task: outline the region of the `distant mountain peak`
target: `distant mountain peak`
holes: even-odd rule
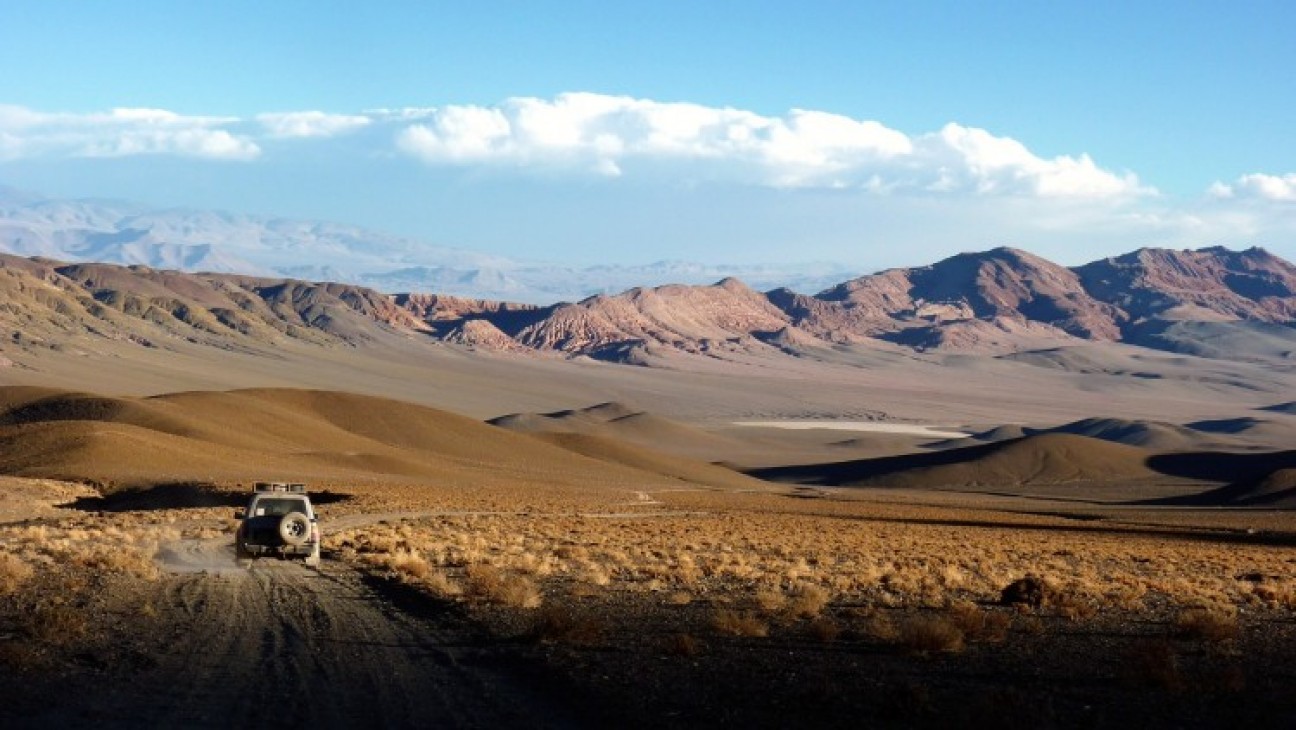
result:
[[[962,254],[923,267],[889,270],[846,281],[813,297],[780,287],[761,294],[733,276],[709,284],[644,287],[546,306],[433,294],[388,295],[351,284],[215,273],[193,274],[141,264],[126,267],[92,263],[64,264],[49,259],[0,256],[9,287],[0,323],[24,338],[43,332],[94,332],[114,339],[157,343],[174,336],[224,347],[242,338],[270,346],[286,337],[322,345],[344,343],[357,347],[393,332],[486,350],[557,353],[646,364],[670,352],[723,359],[757,356],[822,356],[830,346],[929,349],[1008,353],[1107,339],[1235,358],[1243,338],[1288,359],[1296,344],[1296,267],[1272,254],[1214,248],[1191,251],[1144,249],[1069,269],[1015,248]]]
[[[1013,246],[963,252],[922,267],[894,268],[860,277],[820,263],[796,269],[773,266],[716,266],[667,259],[643,266],[560,266],[465,251],[340,224],[193,210],[156,210],[114,201],[59,201],[0,187],[0,248],[30,258],[6,259],[8,268],[28,273],[75,296],[51,312],[39,302],[24,305],[59,323],[82,316],[82,297],[106,317],[142,318],[172,334],[196,327],[207,337],[298,337],[321,342],[365,342],[374,326],[485,348],[558,351],[570,355],[643,360],[666,351],[724,358],[832,345],[930,348],[1002,352],[1088,340],[1134,342],[1158,346],[1199,333],[1173,323],[1209,323],[1211,337],[1225,337],[1228,322],[1269,329],[1252,332],[1280,355],[1296,317],[1296,266],[1262,248],[1142,249],[1069,268]],[[1211,344],[1208,352],[1228,352],[1229,344]],[[80,327],[98,331],[101,325],[86,320]]]
[[[521,260],[446,246],[343,224],[186,209],[152,210],[135,204],[106,200],[57,200],[0,187],[0,252],[59,260],[148,265],[158,268],[336,280],[391,292],[400,291],[451,294],[468,297],[545,304],[557,301],[578,301],[596,293],[615,293],[637,286],[649,287],[670,284],[707,284],[732,275],[763,288],[785,286],[813,292],[847,278],[855,272],[843,266],[819,263],[787,265],[711,265],[667,259],[644,265],[601,265],[580,267],[549,262]]]
[[[720,288],[731,291],[740,292],[746,292],[753,291],[748,285],[738,278],[732,276],[723,278],[714,284],[714,286]]]
[[[1158,317],[1183,318],[1183,312],[1196,319],[1204,312],[1216,317],[1265,322],[1286,322],[1296,319],[1296,267],[1262,249],[1255,247],[1240,251],[1215,246],[1194,250],[1144,248],[1124,255],[1093,262],[1075,269],[1087,289],[1096,296],[1125,311],[1131,323]]]

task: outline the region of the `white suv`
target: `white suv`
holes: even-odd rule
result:
[[[281,557],[304,557],[306,565],[317,566],[320,560],[320,533],[315,512],[303,484],[258,482],[245,511],[235,512],[235,518],[241,520],[235,536],[235,555],[242,559],[273,555]]]

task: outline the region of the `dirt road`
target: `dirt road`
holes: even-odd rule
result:
[[[139,622],[158,634],[144,638],[144,646],[155,645],[155,663],[131,676],[104,676],[99,690],[62,698],[29,720],[32,726],[165,727],[466,727],[533,726],[568,727],[580,724],[565,709],[569,706],[539,674],[511,661],[505,650],[482,641],[474,628],[450,609],[420,602],[401,609],[391,595],[343,564],[326,559],[318,570],[293,562],[266,560],[236,565],[229,538],[177,542],[160,552],[159,559],[172,574],[163,580],[148,612],[157,614]]]

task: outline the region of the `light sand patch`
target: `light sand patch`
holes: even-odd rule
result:
[[[957,431],[922,425],[865,421],[745,421],[733,423],[739,426],[778,428],[796,430],[820,429],[924,436],[934,438],[961,438],[969,436],[967,432]]]
[[[170,573],[185,574],[201,573],[226,575],[246,573],[246,568],[235,559],[233,544],[228,535],[218,538],[196,539],[183,539],[165,543],[159,547],[154,559],[162,569]]]

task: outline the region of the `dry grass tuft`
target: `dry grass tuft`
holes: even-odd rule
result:
[[[1174,633],[1181,638],[1200,640],[1216,643],[1237,639],[1239,632],[1239,626],[1236,612],[1220,608],[1194,607],[1183,610],[1176,618],[1173,625]]]
[[[788,608],[789,613],[794,617],[803,618],[813,618],[818,616],[829,602],[831,597],[828,591],[816,585],[810,584],[801,584],[794,589]]]
[[[1242,582],[1245,586],[1242,592],[1243,598],[1250,602],[1272,607],[1296,607],[1296,585],[1288,581],[1283,581],[1272,576],[1262,575],[1259,580],[1249,580]]]
[[[140,550],[132,547],[117,547],[91,544],[87,537],[85,541],[67,549],[66,558],[71,562],[98,572],[113,573],[149,580],[158,578],[160,573],[151,556]]]
[[[44,604],[38,606],[26,616],[25,633],[38,640],[52,645],[64,645],[77,641],[87,633],[87,620],[83,612],[65,604]]]
[[[1043,635],[1047,629],[1045,622],[1039,616],[1027,614],[1017,617],[1014,622],[1015,627],[1023,633],[1030,635]]]
[[[33,574],[32,568],[19,557],[6,553],[0,553],[0,595],[6,595],[11,594],[18,590]]]
[[[950,622],[958,628],[969,638],[976,636],[984,629],[986,615],[984,611],[974,603],[964,600],[952,602],[946,609],[946,615]]]
[[[1000,643],[1006,640],[1013,619],[1008,613],[988,611],[984,615],[983,625],[981,631],[973,637],[973,640],[994,643]]]
[[[608,569],[601,566],[592,566],[587,568],[582,577],[583,580],[591,585],[600,587],[607,586],[612,582],[612,576]]]
[[[387,559],[387,564],[405,582],[423,582],[428,578],[431,572],[431,568],[426,559],[416,553],[406,550],[400,550],[391,554]]]
[[[965,638],[962,631],[945,616],[933,615],[912,616],[901,624],[898,634],[898,642],[903,648],[916,653],[957,653],[963,651]]]
[[[764,588],[757,591],[754,597],[756,605],[761,609],[768,612],[778,611],[785,607],[788,602],[787,596],[780,591],[769,588]]]
[[[440,598],[453,598],[463,595],[463,588],[449,577],[445,570],[434,570],[424,578],[423,584],[431,594]]]
[[[684,591],[676,591],[669,594],[665,597],[665,603],[669,605],[678,606],[688,605],[692,602],[693,598],[692,594]]]
[[[1006,638],[1008,629],[1011,623],[1011,617],[1004,612],[986,610],[969,601],[957,601],[950,604],[946,610],[946,617],[964,636],[968,641],[1003,642]]]
[[[741,613],[727,609],[723,609],[716,612],[712,620],[712,626],[719,633],[734,636],[757,637],[764,637],[768,635],[769,625],[752,614]]]
[[[885,643],[895,643],[899,638],[899,631],[894,622],[888,615],[875,610],[864,615],[857,629],[858,633],[866,638]]]
[[[488,601],[515,608],[537,608],[543,603],[539,587],[534,580],[526,576],[501,570],[490,565],[472,565],[466,570],[468,594]]]
[[[1052,593],[1052,604],[1058,615],[1073,621],[1087,620],[1095,616],[1099,610],[1097,604],[1087,596],[1076,590],[1057,590]]]
[[[469,566],[465,571],[468,591],[471,595],[491,599],[502,591],[505,573],[494,566],[480,564]]]

